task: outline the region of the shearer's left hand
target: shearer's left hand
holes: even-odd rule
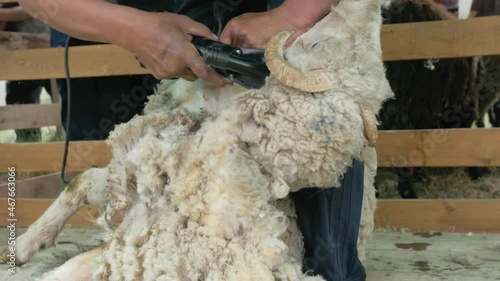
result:
[[[245,48],[265,48],[268,41],[272,36],[280,31],[287,29],[291,29],[297,31],[288,43],[293,42],[298,36],[306,31],[305,28],[298,25],[294,26],[286,19],[287,17],[279,7],[270,11],[258,13],[247,13],[232,19],[228,23],[221,34],[219,40],[223,43],[234,46]]]
[[[264,48],[271,37],[282,30],[291,29],[295,31],[294,36],[287,41],[287,46],[291,44],[295,39],[310,28],[330,11],[330,7],[338,2],[338,0],[313,0],[309,1],[297,0],[287,0],[281,6],[269,11],[258,13],[249,13],[233,18],[227,25],[220,36],[219,40],[223,43],[238,47],[249,48]]]
[[[227,25],[223,31],[219,39],[222,42],[234,46],[246,48],[264,48],[271,37],[282,30],[289,29],[294,30],[295,34],[289,39],[286,45],[289,46],[296,38],[309,29],[326,15],[330,12],[331,7],[339,2],[339,0],[286,0],[282,5],[272,10],[259,13],[249,13],[233,18]]]

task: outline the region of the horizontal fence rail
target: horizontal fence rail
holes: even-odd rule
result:
[[[0,167],[5,167],[14,166],[18,172],[56,172],[60,171],[63,157],[64,146],[64,142],[51,142],[49,143],[30,143],[8,144],[0,144]],[[69,146],[67,167],[66,171],[83,171],[93,167],[106,167],[111,158],[111,151],[104,141],[78,141],[76,142],[71,142]]]
[[[500,54],[500,16],[484,17],[461,20],[452,20],[416,23],[409,23],[389,25],[384,25],[381,32],[381,39],[384,61],[405,60],[435,58],[450,58]]]
[[[500,166],[500,145],[497,144],[500,139],[500,129],[495,128],[493,129],[445,129],[423,130],[395,131],[381,131],[377,145],[378,159],[378,163],[379,167],[461,167],[466,166],[489,167],[496,167]]]
[[[441,21],[387,25],[382,28],[381,37],[384,60],[389,61],[418,59],[458,57],[499,54],[500,34],[500,16],[461,20]],[[150,73],[145,69],[141,68],[134,55],[119,47],[112,45],[99,45],[93,46],[72,47],[70,51],[70,68],[72,77],[91,77],[142,74]],[[28,50],[13,52],[0,52],[0,80],[20,80],[58,78],[64,78],[63,49],[48,49]]]
[[[500,129],[453,129],[450,130],[385,131],[380,132],[377,148],[379,167],[453,167],[474,166],[489,167],[500,166],[500,146],[498,142],[500,138]],[[0,144],[0,167],[15,166],[18,172],[60,172],[64,146],[62,142],[48,143]],[[83,171],[92,167],[105,167],[111,159],[111,151],[104,141],[78,141],[70,143],[67,166],[67,171]]]
[[[44,175],[22,180],[16,180],[15,185],[15,198],[18,199],[31,198],[29,199],[42,198],[56,198],[64,188],[65,184],[61,178],[61,173],[54,173],[52,174]],[[0,198],[7,198],[9,190],[9,183],[5,183],[0,185]],[[71,172],[65,174],[65,180],[68,181],[74,178],[79,172]]]
[[[0,106],[0,130],[17,129],[39,128],[46,126],[57,126],[61,125],[61,104],[56,103],[54,104],[30,104],[14,105]]]
[[[468,232],[481,233],[485,232],[492,233],[500,233],[500,221],[498,217],[500,210],[499,200],[380,200],[375,215],[376,228],[391,230],[405,229],[415,232],[457,232],[464,233]],[[16,227],[26,227],[33,223],[52,203],[53,199],[18,199],[16,203]],[[92,207],[85,207],[69,220],[68,226],[75,227],[85,227],[94,226],[98,211]],[[0,208],[0,226],[3,227],[7,224],[8,208]],[[7,206],[7,199],[0,199],[0,206]]]
[[[377,228],[382,228],[392,230],[408,229],[413,232],[457,232],[464,233],[468,232],[481,233],[500,233],[500,219],[497,218],[500,213],[500,200],[482,200],[468,199],[461,200],[457,199],[453,200],[435,200],[380,200],[377,208],[375,222]]]
[[[71,47],[69,53],[69,65],[71,78],[86,77],[115,76],[120,75],[149,74],[148,70],[141,68],[139,63],[133,54],[120,47],[112,45],[95,45],[89,46]],[[0,52],[0,80],[26,80],[56,78],[65,78],[64,65],[64,48],[52,48],[50,49],[27,50],[14,52]]]

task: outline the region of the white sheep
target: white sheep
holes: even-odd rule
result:
[[[272,73],[262,89],[246,91],[238,86],[217,89],[202,82],[164,81],[145,108],[145,114],[117,127],[108,140],[114,156],[107,168],[89,170],[73,180],[46,213],[31,226],[18,240],[17,260],[23,264],[39,249],[52,245],[57,233],[72,214],[85,204],[101,206],[104,212],[99,221],[109,231],[105,246],[74,258],[59,268],[43,276],[41,280],[238,280],[324,280],[318,276],[308,276],[301,272],[303,245],[292,202],[286,195],[307,186],[326,187],[335,186],[354,158],[365,160],[365,190],[359,244],[362,257],[364,244],[372,234],[375,203],[373,180],[376,169],[376,153],[372,147],[376,139],[376,122],[374,112],[378,112],[383,101],[391,97],[392,92],[386,79],[381,57],[380,34],[382,0],[342,0],[327,16],[299,38],[283,53],[283,47],[292,32],[285,31],[272,38],[266,50],[266,62]],[[112,217],[117,211],[124,214],[123,222],[115,227]]]

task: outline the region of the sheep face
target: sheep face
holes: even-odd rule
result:
[[[309,186],[327,187],[336,185],[340,177],[351,163],[353,156],[358,158],[362,149],[366,144],[373,146],[376,140],[376,120],[374,112],[379,110],[383,101],[392,96],[392,92],[386,79],[381,57],[380,36],[381,15],[380,10],[381,1],[353,1],[343,1],[327,16],[307,32],[299,37],[289,48],[283,51],[284,44],[293,32],[284,32],[272,39],[266,51],[266,60],[272,74],[263,88],[250,94],[245,94],[239,98],[240,108],[245,108],[243,116],[252,116],[251,120],[243,121],[241,139],[249,145],[251,152],[269,173],[273,174],[282,191],[283,181],[293,190]]]
[[[283,53],[288,64],[304,72],[315,70],[328,70],[330,77],[331,84],[327,89],[331,93],[341,90],[352,92],[356,99],[369,103],[375,113],[379,110],[383,101],[394,95],[385,76],[385,71],[381,60],[382,54],[380,43],[380,27],[382,22],[380,5],[385,1],[344,1],[340,2],[338,6],[333,8],[332,12],[307,32],[302,35]]]

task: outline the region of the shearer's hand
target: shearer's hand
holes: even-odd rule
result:
[[[289,29],[295,30],[296,32],[293,37],[289,40],[287,45],[291,44],[298,36],[306,31],[306,29],[299,26],[294,26],[286,19],[286,15],[283,15],[283,10],[277,8],[270,11],[258,13],[249,13],[236,17],[229,21],[220,36],[220,41],[229,45],[245,48],[264,48],[271,37],[282,30]]]
[[[204,63],[197,50],[191,42],[192,35],[202,36],[216,40],[217,38],[206,26],[182,15],[167,13],[144,13],[138,21],[138,26],[131,34],[128,38],[127,42],[123,44],[125,48],[133,52],[137,57],[152,73],[157,79],[170,78],[182,78],[189,81],[194,81],[200,78],[216,86],[224,86],[230,82],[221,76]]]
[[[282,30],[289,29],[294,30],[295,34],[287,41],[287,46],[291,44],[296,38],[309,29],[326,15],[330,12],[331,6],[337,4],[339,0],[311,0],[307,1],[299,0],[287,0],[280,6],[270,11],[259,13],[248,13],[232,19],[227,25],[220,36],[220,41],[226,44],[240,47],[255,48],[264,48],[271,37]]]

